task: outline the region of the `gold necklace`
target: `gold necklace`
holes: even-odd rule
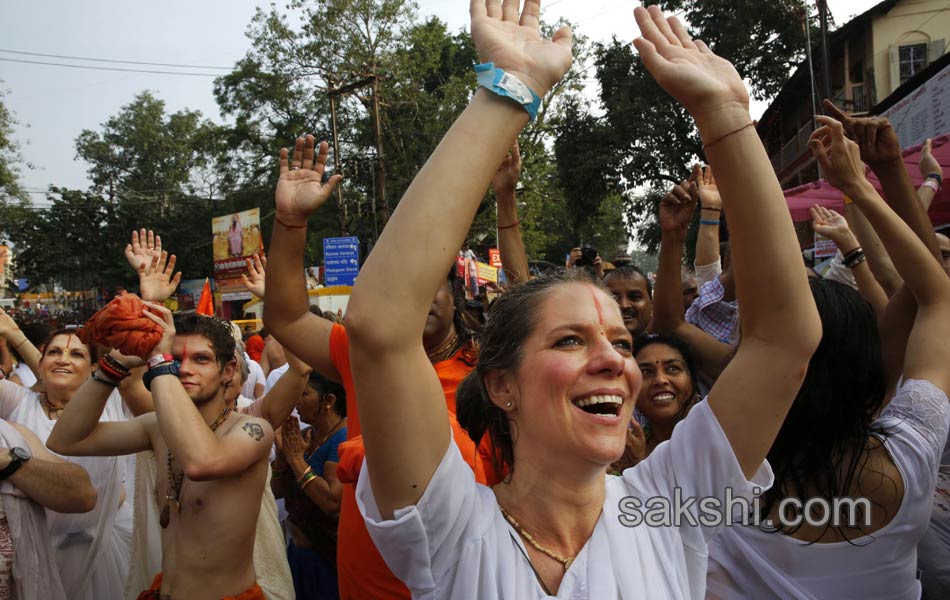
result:
[[[428,355],[435,358],[429,360],[434,364],[445,361],[453,357],[458,352],[461,347],[461,342],[457,333],[453,333],[453,335],[442,344],[431,352]]]
[[[168,487],[166,493],[166,501],[160,515],[160,525],[163,529],[167,528],[170,522],[170,509],[171,501],[175,503],[177,512],[180,513],[181,505],[180,501],[185,475],[183,470],[180,476],[176,475],[172,467],[173,456],[169,450],[167,455]],[[213,433],[227,418],[232,410],[230,406],[226,406],[222,412],[209,427]]]
[[[566,573],[576,556],[566,558],[539,544],[528,532],[524,530],[516,520],[510,515],[506,509],[499,504],[499,508],[505,518],[520,535],[535,549],[562,564]]]
[[[45,392],[40,395],[41,403],[46,411],[49,419],[53,419],[54,413],[56,418],[56,419],[60,418],[66,406],[60,407],[52,405],[49,401]]]

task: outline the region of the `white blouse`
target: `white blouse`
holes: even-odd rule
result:
[[[723,503],[728,487],[733,497],[749,498],[771,486],[772,470],[764,462],[751,482],[745,478],[726,436],[705,400],[694,407],[684,421],[677,426],[671,440],[660,444],[646,460],[624,472],[622,477],[606,476],[606,497],[602,513],[591,536],[565,574],[556,598],[578,600],[638,599],[647,600],[704,598],[708,542],[721,527],[690,522],[687,516],[679,526],[630,526],[632,497],[645,504],[651,498],[673,499],[676,488],[683,499],[711,497]],[[498,599],[522,600],[548,597],[542,589],[528,560],[524,542],[501,513],[492,490],[476,483],[453,441],[418,504],[395,511],[395,520],[381,520],[367,473],[369,466],[364,464],[357,487],[357,500],[372,539],[393,572],[406,583],[415,599]],[[686,511],[695,518],[700,514],[695,503]]]
[[[917,600],[921,594],[920,582],[916,578],[917,560],[916,547],[928,527],[940,457],[950,425],[950,407],[946,393],[927,381],[907,380],[874,424],[890,432],[883,444],[900,471],[904,488],[903,502],[890,522],[870,535],[843,542],[809,544],[786,535],[764,531],[755,527],[730,527],[714,540],[710,547],[708,590],[710,599],[779,598],[783,600],[848,599],[875,600]]]

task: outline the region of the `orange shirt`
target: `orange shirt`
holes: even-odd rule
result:
[[[408,588],[390,571],[370,538],[355,499],[355,487],[364,456],[364,452],[356,405],[356,396],[350,367],[348,338],[344,327],[334,324],[330,338],[330,356],[338,371],[347,396],[347,429],[349,440],[339,446],[340,461],[337,468],[337,475],[343,486],[338,534],[337,563],[341,600],[358,600],[384,598],[411,598]],[[473,369],[460,359],[461,351],[452,358],[433,365],[441,381],[450,415],[452,433],[464,459],[473,470],[477,483],[486,483],[481,459],[474,443],[455,418],[455,392],[459,383]]]

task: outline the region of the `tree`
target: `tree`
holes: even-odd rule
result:
[[[13,130],[17,122],[14,116],[2,101],[4,93],[0,92],[0,243],[12,242],[12,234],[31,218],[32,212],[27,195],[22,188],[19,182],[20,169],[25,165],[19,151],[19,145],[13,137]]]

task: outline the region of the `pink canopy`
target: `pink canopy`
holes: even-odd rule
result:
[[[824,180],[820,180],[784,191],[791,215],[795,222],[812,220],[809,211],[811,206],[818,204],[842,212],[844,207],[843,194]],[[937,226],[950,223],[950,181],[947,181],[940,192],[936,195],[930,207],[928,214],[933,224]],[[932,153],[943,168],[945,174],[950,168],[950,132],[932,139]],[[903,150],[903,158],[911,179],[915,186],[919,186],[923,180],[918,167],[922,144]],[[882,187],[876,176],[869,170],[868,178],[874,187],[880,192]]]

